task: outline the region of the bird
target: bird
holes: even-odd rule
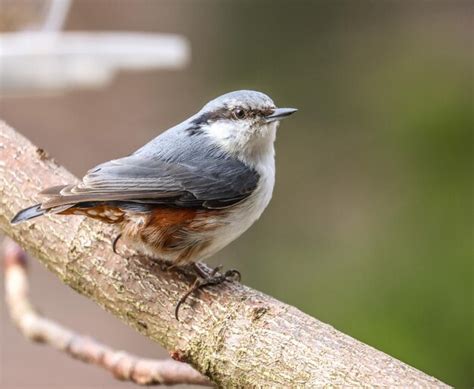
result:
[[[47,214],[68,215],[81,215],[119,226],[120,233],[113,242],[114,253],[119,238],[145,255],[176,267],[192,265],[197,275],[195,282],[177,304],[175,311],[176,320],[181,305],[191,293],[209,285],[216,285],[232,278],[240,278],[240,272],[230,269],[222,275],[218,275],[219,266],[210,273],[201,265],[201,261],[213,255],[240,236],[259,218],[271,200],[275,181],[275,138],[280,121],[296,112],[296,108],[278,108],[269,96],[261,92],[249,90],[239,90],[222,95],[205,104],[201,110],[179,124],[167,130],[128,156],[103,163],[89,170],[78,184],[54,186],[40,192],[43,201],[18,212],[10,222],[16,224]]]

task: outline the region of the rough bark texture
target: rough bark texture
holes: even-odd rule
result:
[[[103,344],[92,338],[73,331],[43,316],[35,309],[30,301],[27,266],[28,258],[22,248],[10,239],[2,236],[5,241],[0,243],[0,256],[3,260],[3,264],[5,287],[5,299],[12,321],[26,338],[32,341],[48,345],[72,357],[97,366],[112,373],[115,378],[122,381],[129,381],[142,385],[168,385],[189,384],[205,386],[214,386],[207,377],[198,372],[188,364],[169,359],[161,360],[141,358],[123,351],[116,350]]]
[[[164,271],[156,264],[142,257],[126,259],[112,253],[111,240],[117,233],[112,227],[80,217],[49,216],[15,226],[10,225],[9,220],[19,210],[34,203],[40,190],[49,186],[74,182],[76,178],[49,158],[45,152],[37,148],[5,124],[0,122],[0,228],[36,257],[65,283],[135,328],[144,335],[166,347],[176,359],[188,362],[222,387],[285,387],[360,386],[447,387],[443,383],[385,354],[350,337],[288,305],[282,303],[264,294],[237,283],[227,283],[201,292],[197,298],[190,299],[182,308],[179,323],[174,317],[175,304],[193,279],[191,275],[177,271]]]

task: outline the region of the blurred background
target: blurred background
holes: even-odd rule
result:
[[[66,31],[111,31],[180,34],[176,64],[162,67],[142,67],[140,71],[121,70],[97,83],[78,83],[72,87],[33,87],[33,83],[13,82],[1,53],[0,117],[49,153],[79,177],[97,163],[129,153],[166,129],[190,116],[211,98],[235,89],[257,89],[270,95],[278,105],[297,107],[300,112],[281,125],[277,141],[277,180],[272,202],[260,221],[242,237],[212,259],[212,263],[240,269],[245,283],[296,307],[350,335],[458,388],[474,386],[472,198],[473,149],[473,1],[274,1],[73,0],[62,27]],[[3,305],[1,311],[0,386],[4,388],[131,388],[135,385],[116,382],[105,372],[70,359],[50,349],[26,342],[11,324]],[[41,311],[67,325],[118,348],[149,357],[167,356],[158,347],[62,284],[33,259],[31,272],[33,295]],[[0,31],[37,30],[38,17],[44,14],[44,0],[1,0]]]

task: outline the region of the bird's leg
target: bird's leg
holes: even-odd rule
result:
[[[190,295],[197,291],[209,286],[218,285],[226,281],[235,281],[240,282],[241,278],[241,275],[239,271],[234,269],[227,270],[224,274],[217,274],[222,267],[221,264],[213,269],[210,274],[202,267],[197,262],[193,262],[193,267],[197,274],[197,276],[194,282],[186,292],[180,299],[177,304],[175,310],[175,317],[179,322],[179,310],[181,306],[187,299]]]
[[[235,280],[240,282],[241,278],[241,275],[239,271],[235,269],[231,269],[227,270],[224,274],[216,277],[216,274],[222,269],[222,265],[216,266],[209,275],[208,271],[198,262],[193,262],[192,265],[196,273],[203,279],[212,283],[212,285],[215,285],[224,281],[229,280]],[[212,280],[217,278],[220,279],[225,278],[223,281],[219,282]]]
[[[211,270],[211,274],[208,273],[208,269],[202,266],[201,263],[197,262],[193,262],[192,261],[191,266],[198,276],[202,278],[202,279],[206,279],[214,275],[222,269],[222,265],[218,265],[218,266]]]

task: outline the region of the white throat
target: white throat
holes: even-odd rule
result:
[[[262,165],[270,164],[274,165],[274,143],[276,136],[276,132],[279,122],[273,122],[256,129],[248,129],[245,123],[237,123],[233,121],[219,121],[207,125],[206,131],[207,135],[225,151],[239,159],[247,165],[257,169]]]
[[[218,145],[226,151],[240,160],[248,166],[253,168],[259,175],[259,179],[257,187],[251,195],[242,202],[237,205],[233,212],[230,213],[225,227],[219,229],[212,246],[210,246],[204,256],[210,255],[224,247],[239,236],[251,226],[261,215],[271,200],[275,181],[275,159],[274,142],[278,123],[273,123],[265,128],[266,132],[261,134],[252,134],[254,138],[248,139],[245,144],[239,143],[243,141],[246,137],[233,137],[225,132],[221,122],[219,125],[212,124],[208,126],[207,133]],[[235,124],[231,127],[229,123],[229,131],[235,131]]]

